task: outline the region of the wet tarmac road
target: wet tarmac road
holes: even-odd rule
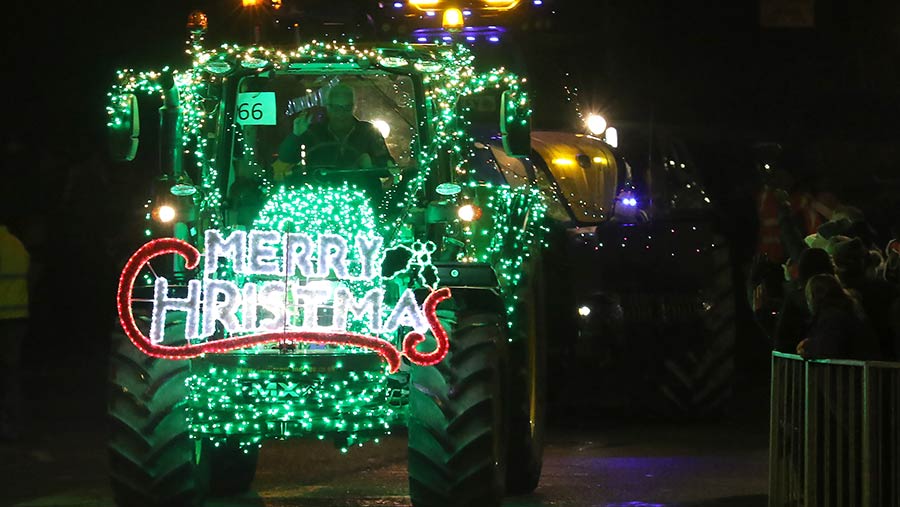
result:
[[[505,507],[567,506],[580,507],[764,507],[767,502],[767,451],[766,384],[759,382],[761,388],[736,403],[741,408],[722,421],[693,423],[656,422],[605,415],[587,415],[580,406],[553,407],[541,483],[534,494],[506,499]],[[0,507],[110,507],[114,505],[108,485],[105,442],[104,372],[101,366],[85,366],[90,374],[72,374],[50,367],[52,380],[26,386],[29,426],[17,443],[0,443]],[[209,499],[207,507],[325,507],[408,506],[405,436],[398,434],[342,455],[329,442],[307,441],[267,442],[263,447],[252,493],[239,497]]]
[[[603,429],[554,429],[546,450],[544,471],[538,491],[531,495],[508,498],[503,505],[510,507],[568,506],[588,507],[695,506],[749,507],[766,505],[767,461],[766,428],[732,424],[646,424],[623,424]],[[408,506],[404,437],[400,435],[385,439],[380,445],[363,447],[342,455],[327,442],[290,441],[269,443],[263,447],[253,493],[239,497],[210,499],[208,507],[317,507]],[[0,446],[4,483],[2,505],[26,507],[86,507],[114,505],[106,481],[106,463],[101,427],[69,426],[27,441]]]

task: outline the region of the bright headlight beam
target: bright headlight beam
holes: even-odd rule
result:
[[[601,135],[605,131],[607,127],[607,123],[606,119],[602,116],[598,114],[590,114],[586,120],[586,125],[588,129],[592,134],[597,135]]]
[[[458,210],[458,217],[462,220],[466,222],[470,222],[477,219],[480,214],[480,210],[475,206],[470,204],[462,205]]]
[[[618,148],[618,136],[617,129],[613,127],[608,127],[605,132],[605,140],[608,144],[614,148]]]
[[[157,215],[159,218],[160,222],[166,223],[170,222],[174,220],[176,216],[176,212],[174,208],[170,206],[166,205],[161,205],[157,210]]]

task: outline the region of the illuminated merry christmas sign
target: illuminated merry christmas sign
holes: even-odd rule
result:
[[[431,292],[420,307],[411,289],[405,289],[391,308],[386,307],[384,288],[378,286],[384,254],[382,237],[359,234],[350,240],[335,234],[322,234],[315,238],[303,233],[285,233],[270,230],[234,231],[224,237],[217,229],[205,232],[204,276],[202,280],[189,280],[185,298],[170,297],[168,281],[161,276],[155,279],[150,337],[144,335],[137,326],[132,311],[132,292],[139,273],[154,258],[170,254],[182,255],[189,270],[198,267],[201,253],[187,242],[172,238],[157,239],[145,244],[130,258],[122,272],[118,289],[117,304],[122,327],[134,344],[146,354],[160,358],[185,359],[209,353],[220,353],[273,342],[299,342],[364,347],[375,351],[385,358],[393,372],[399,368],[401,355],[420,365],[432,365],[441,361],[449,349],[448,337],[436,315],[437,304],[450,297],[450,289],[442,288]],[[167,312],[185,312],[185,346],[164,345]],[[399,351],[388,341],[373,335],[396,332],[401,326],[410,328]],[[423,353],[416,349],[430,329],[437,343],[434,351]],[[287,315],[288,300],[302,309],[302,319],[296,321]],[[322,324],[319,310],[324,304],[331,308],[331,322]],[[332,290],[327,291],[309,280],[332,280]],[[221,327],[229,337],[210,340]],[[223,264],[228,268],[226,278],[217,278]],[[368,333],[350,331],[364,326]],[[260,309],[266,316],[260,319]]]

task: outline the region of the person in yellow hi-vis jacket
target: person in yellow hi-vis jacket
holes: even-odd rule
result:
[[[29,254],[20,240],[10,232],[4,223],[0,221],[0,440],[12,440],[18,437],[21,407],[21,391],[19,381],[19,367],[22,347],[27,328],[28,316],[28,284]]]

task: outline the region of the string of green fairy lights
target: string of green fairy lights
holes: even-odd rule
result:
[[[237,441],[242,446],[259,445],[264,438],[288,438],[292,436],[313,435],[318,439],[333,438],[342,451],[370,440],[378,442],[379,437],[388,434],[404,415],[400,405],[390,403],[391,390],[386,381],[383,369],[346,369],[340,360],[325,374],[309,364],[289,365],[289,371],[273,371],[261,372],[247,368],[245,359],[240,359],[236,367],[210,366],[204,373],[191,376],[187,381],[191,394],[188,401],[191,412],[191,434],[202,435],[217,444],[226,440]]]
[[[264,167],[257,168],[260,187],[269,200],[253,227],[284,231],[288,221],[310,233],[337,227],[342,235],[361,230],[378,231],[388,240],[385,248],[414,247],[424,252],[406,223],[407,211],[422,204],[427,180],[443,155],[449,159],[454,178],[463,184],[463,192],[454,199],[473,202],[484,208],[484,217],[474,222],[455,222],[464,242],[458,261],[490,263],[496,270],[507,305],[510,326],[515,325],[516,291],[530,257],[539,250],[546,230],[543,219],[546,209],[539,189],[529,186],[508,187],[479,181],[475,165],[474,141],[465,112],[458,109],[459,99],[491,89],[512,91],[516,107],[528,107],[523,80],[501,68],[476,74],[473,54],[463,46],[424,47],[396,43],[389,49],[362,48],[353,43],[313,42],[289,51],[259,47],[245,48],[229,44],[205,51],[193,38],[186,49],[193,62],[189,70],[150,72],[118,71],[116,83],[109,93],[109,128],[121,128],[130,106],[130,94],[165,95],[161,78],[169,75],[178,91],[182,130],[180,140],[187,160],[192,160],[200,179],[194,199],[202,221],[200,228],[225,228],[222,211],[223,199],[218,166],[213,149],[222,132],[237,127],[219,125],[226,116],[219,103],[212,103],[204,89],[238,68],[257,71],[288,71],[293,63],[341,63],[392,68],[411,66],[422,73],[431,142],[419,145],[416,151],[418,169],[406,184],[388,191],[383,202],[393,202],[392,209],[382,208],[379,216],[361,211],[354,192],[349,189],[300,195],[275,184]],[[232,369],[212,365],[189,379],[192,433],[217,442],[230,438],[245,446],[259,444],[262,438],[308,434],[323,438],[340,434],[342,450],[389,431],[406,414],[387,402],[389,394],[384,368],[311,374],[307,368],[260,372],[241,366]],[[402,187],[402,196],[392,195]],[[298,215],[309,219],[298,223]],[[420,276],[413,284],[424,284]]]

